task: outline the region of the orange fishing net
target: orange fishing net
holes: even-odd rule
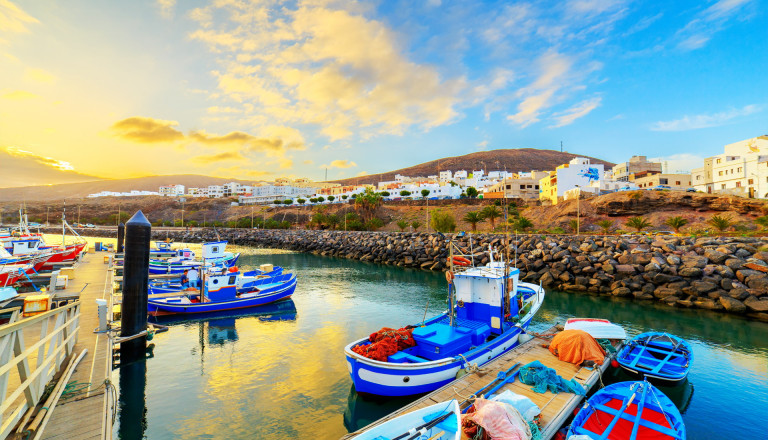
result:
[[[564,330],[555,336],[549,346],[549,350],[561,360],[578,365],[588,360],[594,361],[597,365],[602,365],[604,359],[606,354],[604,350],[591,335],[584,331],[580,330]]]
[[[361,344],[353,347],[352,351],[365,357],[374,360],[386,362],[389,356],[399,351],[416,345],[415,341],[412,336],[412,328],[406,328],[394,329],[385,327],[369,336],[370,344]]]

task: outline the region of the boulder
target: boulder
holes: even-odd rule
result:
[[[768,312],[768,299],[763,299],[761,300],[753,296],[751,296],[744,301],[744,305],[750,310],[754,312]]]
[[[707,257],[699,256],[683,256],[681,260],[684,267],[697,268],[703,269],[707,265],[708,261]]]
[[[735,313],[745,313],[747,308],[742,302],[729,296],[721,296],[719,299],[720,303],[725,309],[727,311]]]
[[[712,263],[719,264],[723,263],[730,255],[713,249],[705,250],[704,256],[709,259]]]
[[[677,272],[680,276],[697,278],[702,276],[703,272],[701,268],[695,267],[683,267]]]
[[[749,269],[762,272],[764,273],[768,273],[768,266],[767,266],[760,264],[750,262],[745,264],[744,263],[743,267]]]
[[[662,299],[675,295],[679,292],[675,289],[674,289],[663,287],[658,287],[653,291],[653,295],[657,298]]]
[[[696,293],[703,294],[714,290],[718,287],[714,283],[706,281],[692,281],[691,286]]]
[[[731,258],[724,261],[725,265],[733,271],[735,271],[739,269],[741,269],[744,264],[744,260],[733,258]]]
[[[728,292],[729,296],[738,300],[742,301],[749,297],[750,296],[746,289],[740,288],[734,288]]]

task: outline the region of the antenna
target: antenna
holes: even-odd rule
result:
[[[328,179],[327,177],[328,173],[328,169],[326,166],[325,171],[325,180],[327,183]]]
[[[561,146],[560,150],[562,154],[563,151],[563,141],[560,142],[560,148]]]

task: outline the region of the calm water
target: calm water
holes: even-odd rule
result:
[[[154,358],[122,372],[121,398],[126,404],[118,417],[117,435],[124,439],[214,438],[219,439],[295,438],[334,439],[403,405],[407,400],[373,401],[356,398],[351,386],[342,349],[350,341],[386,326],[397,327],[422,320],[428,300],[430,316],[446,308],[444,275],[283,251],[242,249],[241,267],[255,267],[266,262],[283,266],[297,273],[300,282],[292,301],[261,311],[259,315],[219,316],[214,319],[171,324],[171,331],[155,336]],[[689,439],[767,439],[768,401],[768,324],[704,311],[677,310],[616,300],[550,291],[533,325],[539,331],[573,316],[606,318],[625,326],[632,335],[649,330],[668,331],[688,339],[694,347],[695,359],[687,384],[666,391],[683,411]]]

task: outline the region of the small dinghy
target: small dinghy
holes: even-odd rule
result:
[[[353,437],[351,437],[355,440],[460,440],[461,436],[460,429],[460,410],[457,400],[452,400],[423,408],[387,421],[381,424],[372,427]]]
[[[648,382],[642,382],[621,382],[610,385],[598,391],[586,402],[575,417],[567,434],[567,439],[586,438],[600,440],[686,440],[685,427],[680,413],[673,403],[663,393]]]
[[[673,385],[685,379],[689,371],[690,366],[693,360],[693,353],[690,344],[677,336],[666,333],[648,332],[634,337],[618,354],[616,359],[620,366],[631,374],[638,375],[652,380],[656,380],[665,385]]]
[[[627,338],[625,330],[620,326],[612,323],[608,320],[591,318],[571,318],[566,321],[564,328],[566,330],[582,330],[589,334],[596,339],[618,339],[623,340]]]

